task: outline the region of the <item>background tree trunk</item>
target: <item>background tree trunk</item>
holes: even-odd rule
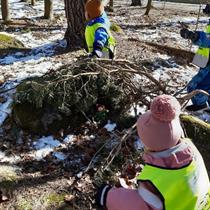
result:
[[[131,6],[142,6],[141,0],[132,0]]]
[[[65,39],[66,37],[68,47],[71,48],[80,47],[84,47],[85,45],[85,34],[84,36],[85,28],[85,15],[84,6],[86,1],[84,0],[74,0],[76,1],[70,0],[64,0],[65,4],[65,8],[67,20],[68,25],[67,30],[65,34]]]
[[[109,3],[109,7],[113,8],[114,1],[112,0],[110,0]]]
[[[9,21],[10,20],[10,16],[9,9],[8,0],[1,0],[1,5],[2,19],[5,21]]]
[[[151,9],[152,4],[152,0],[148,0],[147,7],[145,14],[146,15],[148,15]]]
[[[34,6],[36,2],[36,0],[31,0],[31,5],[33,5]]]
[[[105,11],[112,12],[113,12],[114,8],[113,9],[114,0],[102,0],[103,3],[105,7]]]
[[[114,10],[114,0],[110,0],[109,3],[109,4],[110,5],[106,6],[106,10],[110,12],[113,12]]]
[[[47,19],[52,19],[53,17],[53,0],[45,0],[44,3],[44,18]]]

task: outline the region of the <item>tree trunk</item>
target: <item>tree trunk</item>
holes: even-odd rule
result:
[[[142,6],[141,0],[132,0],[131,6]]]
[[[149,15],[149,13],[151,9],[152,4],[152,0],[148,0],[147,7],[145,14],[145,15]]]
[[[103,3],[105,7],[105,11],[112,12],[114,11],[113,4],[114,4],[114,0],[102,0]]]
[[[53,0],[45,0],[44,3],[45,7],[44,5],[44,10],[45,14],[44,12],[44,18],[47,19],[52,19],[53,17]]]
[[[9,21],[10,20],[10,16],[9,9],[8,0],[1,0],[1,5],[2,19],[5,21]]]
[[[109,7],[112,8],[113,8],[114,1],[112,0],[110,0],[109,3]]]
[[[34,6],[36,2],[36,0],[31,0],[31,5],[33,5]]]
[[[85,30],[85,12],[84,10],[85,0],[64,0],[65,4],[65,8],[68,26],[65,35],[65,37],[67,41],[67,46],[70,48],[80,47],[84,47],[85,45],[85,38],[84,34]]]

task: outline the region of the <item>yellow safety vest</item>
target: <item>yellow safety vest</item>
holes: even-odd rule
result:
[[[198,156],[197,160],[193,160],[188,166],[178,169],[174,169],[160,168],[155,166],[149,165],[145,165],[141,173],[137,178],[140,181],[150,181],[160,193],[160,197],[162,197],[163,209],[166,210],[210,210],[210,187],[208,175],[202,158],[198,152]]]
[[[110,52],[114,54],[114,50],[116,45],[116,42],[114,38],[111,34],[110,30],[105,27],[104,24],[99,23],[95,23],[95,24],[89,26],[88,24],[86,27],[85,32],[85,36],[88,49],[89,54],[90,53],[93,51],[93,47],[95,32],[98,28],[104,28],[107,32],[109,36],[107,45],[105,46],[104,47],[102,51],[106,53],[106,54]]]
[[[194,57],[192,63],[202,68],[205,68],[207,65],[209,61],[209,58],[210,48],[205,48],[199,47],[199,48]],[[210,25],[208,25],[205,30],[206,33],[210,35]]]

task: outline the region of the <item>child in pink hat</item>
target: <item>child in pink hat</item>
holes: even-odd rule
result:
[[[151,104],[149,111],[139,117],[137,124],[137,128],[138,134],[145,147],[144,157],[145,166],[137,178],[138,188],[134,190],[134,189],[117,188],[106,185],[101,186],[98,191],[96,200],[98,205],[105,207],[109,210],[210,210],[210,185],[208,175],[202,158],[199,152],[190,140],[183,137],[183,131],[180,124],[179,117],[181,109],[179,102],[173,97],[169,95],[162,95],[155,98]]]

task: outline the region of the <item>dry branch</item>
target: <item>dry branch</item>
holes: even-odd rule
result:
[[[132,127],[128,129],[128,130],[123,136],[120,140],[120,141],[111,151],[109,155],[105,161],[106,162],[102,164],[101,170],[103,171],[107,169],[111,164],[114,159],[119,153],[122,147],[122,144],[125,143],[128,138],[132,136],[131,135],[135,132],[136,126],[136,122]],[[106,167],[103,167],[104,166]]]
[[[210,94],[209,93],[203,90],[198,89],[196,90],[195,90],[187,94],[182,97],[178,98],[178,99],[182,106],[184,108],[187,101],[188,101],[196,95],[198,94],[202,94],[208,96],[209,98]]]

